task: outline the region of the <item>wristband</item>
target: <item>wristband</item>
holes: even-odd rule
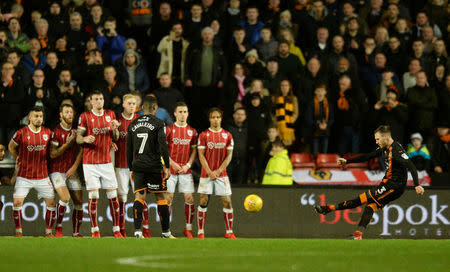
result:
[[[188,166],[188,168],[191,168],[191,164],[190,163],[186,163],[186,166]]]

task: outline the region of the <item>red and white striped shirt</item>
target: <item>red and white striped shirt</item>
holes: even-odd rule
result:
[[[20,167],[18,173],[18,177],[34,180],[40,180],[48,177],[47,160],[47,148],[50,141],[51,134],[51,130],[42,126],[36,131],[34,131],[28,126],[17,131],[11,140],[19,146],[19,152],[18,154],[20,162]]]
[[[187,165],[191,154],[191,148],[196,147],[198,136],[196,130],[190,126],[186,124],[185,126],[180,126],[174,123],[166,127],[166,138],[168,145],[169,154],[170,158],[181,166]],[[171,174],[177,174],[173,169],[171,165],[170,170]],[[191,173],[190,168],[186,173]]]
[[[51,160],[49,166],[49,172],[52,173],[57,172],[62,173],[66,173],[73,165],[76,159],[77,155],[78,147],[75,142],[71,147],[65,150],[63,154],[56,158]],[[66,129],[60,124],[59,124],[53,128],[51,139],[51,144],[57,148],[65,144],[67,139],[71,133],[77,133],[75,128]]]
[[[127,168],[128,170],[128,166],[126,154],[126,140],[128,127],[131,122],[138,117],[139,117],[139,114],[135,113],[129,118],[126,118],[123,114],[123,113],[119,115],[117,120],[120,122],[119,131],[120,134],[119,139],[116,143],[118,147],[118,149],[115,153],[115,167],[118,168]]]
[[[95,137],[95,141],[91,144],[83,143],[83,164],[97,164],[112,163],[110,152],[112,141],[111,121],[116,119],[115,114],[112,110],[103,109],[103,115],[97,115],[92,111],[85,112],[80,115],[78,128],[87,132],[83,135],[85,136],[91,135]]]
[[[219,168],[225,159],[227,154],[227,150],[232,150],[234,146],[232,135],[227,131],[221,128],[219,131],[215,131],[210,128],[200,133],[198,141],[198,149],[206,149],[204,154],[209,167],[213,171]],[[202,166],[201,177],[209,177],[206,171]],[[226,169],[225,169],[220,173],[219,177],[223,177],[227,176]]]

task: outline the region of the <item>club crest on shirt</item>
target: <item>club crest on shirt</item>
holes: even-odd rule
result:
[[[111,117],[110,116],[106,116],[105,118],[107,122],[111,122]]]
[[[30,140],[30,136],[27,136],[27,140]]]
[[[46,141],[48,140],[48,134],[43,134],[43,138],[45,142]]]
[[[188,137],[189,135],[191,137],[193,135],[193,131],[191,130],[187,130]]]
[[[227,133],[222,133],[222,137],[225,139],[227,139],[228,135]]]

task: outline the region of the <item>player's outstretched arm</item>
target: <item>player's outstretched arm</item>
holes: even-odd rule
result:
[[[382,149],[380,148],[376,149],[376,150],[369,153],[363,154],[359,156],[352,158],[350,158],[346,160],[346,164],[353,163],[357,163],[367,161],[373,158],[380,156],[382,153]]]

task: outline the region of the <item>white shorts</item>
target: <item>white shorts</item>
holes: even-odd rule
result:
[[[198,190],[198,193],[211,195],[213,193],[213,189],[215,189],[215,195],[222,196],[227,196],[232,194],[229,179],[226,175],[226,177],[221,177],[215,180],[211,180],[209,177],[205,178],[200,178]]]
[[[179,175],[171,175],[168,180],[167,183],[167,192],[170,193],[174,193],[177,184],[178,182],[178,191],[181,193],[194,193],[194,185],[193,178],[192,174],[181,174]]]
[[[49,178],[46,178],[38,180],[32,180],[20,177],[17,177],[14,189],[13,198],[26,198],[30,190],[30,189],[34,188],[38,193],[38,198],[47,198],[51,199],[55,197],[54,189],[51,183]]]
[[[129,184],[131,183],[132,187],[134,187],[134,186],[133,182],[131,182],[130,177],[130,172],[128,168],[114,168],[118,186],[117,192],[118,190],[118,195],[127,195],[129,190]]]
[[[86,183],[86,190],[111,189],[117,189],[117,182],[114,169],[112,163],[107,163],[103,164],[83,164],[83,170],[84,176]]]
[[[50,174],[50,179],[52,182],[55,189],[55,190],[63,186],[65,186],[70,190],[74,191],[78,190],[82,190],[82,188],[80,180],[77,174],[75,173],[74,177],[67,179],[65,173],[55,172]]]

